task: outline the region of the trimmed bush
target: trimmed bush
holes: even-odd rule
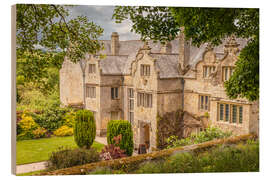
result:
[[[74,166],[79,165],[81,165],[89,163],[100,161],[99,154],[94,148],[89,149],[79,148],[75,149],[65,148],[61,147],[56,151],[51,154],[47,167],[49,170],[53,170],[65,168]]]
[[[125,153],[129,156],[131,156],[133,152],[133,134],[131,125],[128,121],[124,120],[110,120],[107,127],[107,140],[108,144],[115,144],[114,137],[115,137],[121,134],[122,136],[122,138],[119,144],[119,147],[123,150],[125,150]]]
[[[63,126],[62,126],[52,133],[56,136],[61,136],[59,137],[68,136],[72,136],[73,134],[73,128],[69,127],[65,125]]]
[[[74,131],[74,137],[76,144],[80,147],[84,147],[89,149],[93,143],[96,135],[96,127],[94,117],[92,112],[88,110],[80,110],[76,112],[75,122]]]

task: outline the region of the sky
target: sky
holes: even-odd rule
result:
[[[136,34],[132,32],[130,32],[131,26],[131,21],[127,20],[119,24],[120,23],[115,23],[115,22],[112,18],[114,7],[115,6],[93,6],[81,5],[79,6],[69,7],[70,13],[70,18],[74,18],[81,15],[85,16],[91,21],[92,21],[103,28],[104,29],[103,36],[99,39],[104,40],[109,40],[112,38],[110,37],[112,32],[118,32],[120,41],[121,40],[129,40],[140,39],[139,35]]]

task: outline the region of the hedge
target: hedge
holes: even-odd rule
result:
[[[96,134],[96,127],[93,113],[91,111],[87,110],[80,110],[76,112],[75,121],[74,132],[74,137],[76,144],[80,147],[85,147],[88,149],[90,148],[94,141]]]
[[[181,147],[179,147],[157,151],[151,153],[134,156],[118,159],[107,161],[101,161],[96,163],[92,163],[78,166],[76,166],[69,168],[61,169],[54,171],[41,173],[40,175],[73,175],[86,174],[94,170],[99,167],[111,167],[112,169],[116,169],[121,168],[127,171],[134,168],[137,168],[139,164],[147,160],[151,160],[160,159],[167,157],[174,154],[189,151],[204,151],[210,148],[217,146],[221,144],[236,144],[240,142],[250,140],[248,139],[253,139],[257,138],[257,135],[253,134],[246,134],[248,135],[243,135],[222,139],[215,140],[199,144]]]
[[[122,138],[119,144],[120,148],[120,149],[125,150],[125,154],[126,154],[129,156],[131,156],[133,152],[133,145],[134,147],[133,140],[133,134],[131,125],[128,121],[124,120],[110,120],[107,127],[107,143],[110,144],[114,144],[114,142],[113,138],[121,134],[122,136]]]

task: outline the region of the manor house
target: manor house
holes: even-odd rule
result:
[[[157,43],[150,41],[144,42],[137,40],[120,41],[118,33],[112,32],[111,39],[102,41],[104,45],[104,50],[95,55],[89,55],[85,60],[86,66],[84,74],[79,63],[75,64],[71,62],[66,58],[60,71],[60,98],[63,105],[82,105],[93,112],[95,117],[98,137],[106,134],[106,127],[109,120],[116,119],[124,119],[131,122],[134,134],[134,142],[136,148],[140,144],[146,143],[150,149],[158,147],[158,141],[160,130],[168,134],[171,128],[177,128],[179,125],[180,136],[185,137],[193,132],[195,133],[210,125],[217,126],[224,130],[230,130],[235,134],[258,133],[259,119],[259,111],[258,102],[250,102],[246,99],[240,98],[232,100],[227,97],[224,86],[224,82],[228,80],[233,73],[239,52],[248,42],[243,39],[237,39],[233,37],[225,39],[221,45],[214,47],[207,44],[203,44],[199,47],[192,46],[190,41],[186,41],[183,34],[180,34],[178,39],[172,41],[165,44]],[[177,118],[172,118],[159,129],[158,124],[159,119],[166,116],[170,117],[170,113],[177,112],[179,109],[182,114],[178,124],[173,121],[179,121]],[[101,54],[106,56],[101,58]]]

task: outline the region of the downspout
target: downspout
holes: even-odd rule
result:
[[[86,105],[86,95],[85,80],[85,76],[86,62],[85,60],[80,60],[79,63],[82,71],[83,81],[83,109],[85,109]]]
[[[182,111],[184,112],[184,88],[185,82],[184,78],[181,78],[182,92],[182,99],[181,103],[182,107]]]

